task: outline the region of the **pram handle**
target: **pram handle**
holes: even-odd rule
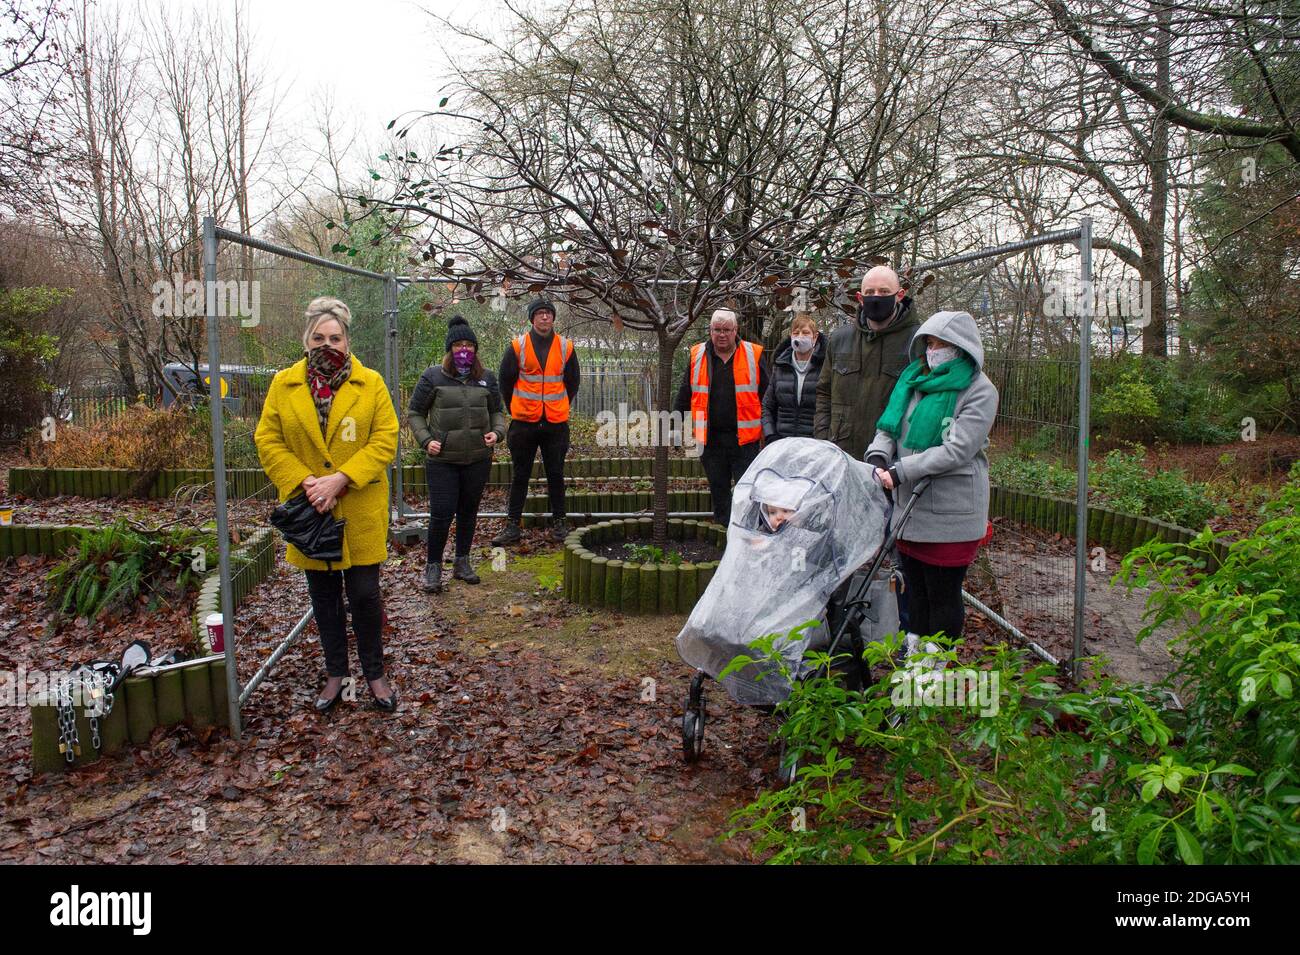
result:
[[[850,625],[857,626],[857,615],[852,610],[867,603],[867,595],[885,556],[894,545],[900,533],[905,526],[916,503],[932,482],[932,477],[926,476],[918,481],[906,505],[891,526],[879,549],[868,564],[868,569],[862,580],[857,593],[844,603],[844,616],[831,642],[828,653],[833,656]],[[886,495],[890,493],[886,488]]]

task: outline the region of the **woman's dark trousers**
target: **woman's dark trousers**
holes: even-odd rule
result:
[[[431,459],[426,461],[426,476],[430,502],[430,520],[427,537],[428,559],[430,564],[441,565],[452,520],[456,521],[455,558],[468,557],[472,546],[481,498],[490,473],[492,460],[488,458],[475,463],[462,465],[448,464]]]
[[[380,564],[354,566],[342,571],[306,570],[307,584],[329,677],[348,677],[347,607],[344,602],[345,589],[356,638],[357,652],[364,677],[371,681],[384,677],[384,658],[382,641],[383,603],[380,587]]]
[[[907,590],[908,626],[910,631],[924,637],[943,632],[944,636],[954,639],[961,637],[964,625],[964,605],[962,599],[962,586],[969,566],[947,567],[932,565],[900,552],[899,556]]]

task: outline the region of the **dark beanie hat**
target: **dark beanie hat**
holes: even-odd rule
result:
[[[556,308],[552,301],[543,297],[536,298],[528,305],[527,312],[527,319],[530,324],[532,323],[535,313],[543,309],[548,310],[555,316],[556,314]]]
[[[445,342],[445,350],[449,352],[456,341],[470,341],[477,350],[478,344],[477,338],[464,317],[456,314],[449,322]]]

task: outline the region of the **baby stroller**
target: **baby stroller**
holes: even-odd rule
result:
[[[775,646],[792,678],[803,679],[810,673],[803,654],[809,649],[849,655],[834,665],[850,690],[869,686],[872,677],[862,657],[865,645],[899,631],[898,597],[902,575],[884,568],[885,557],[927,482],[921,482],[890,530],[892,500],[873,478],[871,466],[855,460],[828,441],[787,437],[763,448],[735,487],[725,552],[713,578],[675,640],[681,659],[698,670],[691,681],[681,726],[684,760],[694,763],[702,751],[706,720],[705,681],[717,677],[739,655],[755,655],[749,644],[764,634],[787,634],[804,624],[795,639],[779,638]],[[758,661],[719,680],[733,701],[769,711],[789,696],[792,684],[775,661]],[[782,775],[788,782],[795,770],[782,756]]]

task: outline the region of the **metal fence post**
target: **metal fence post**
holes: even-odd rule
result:
[[[385,378],[395,410],[400,418],[400,364],[397,320],[398,308],[398,282],[394,273],[388,272],[384,279],[383,311],[385,324]],[[404,516],[405,510],[401,429],[399,424],[396,455],[390,487],[390,511],[399,521]]]
[[[1079,429],[1078,442],[1076,519],[1076,559],[1074,593],[1073,645],[1071,660],[1071,676],[1076,685],[1081,681],[1085,616],[1087,558],[1089,422],[1091,329],[1094,311],[1092,280],[1092,220],[1085,216],[1080,222],[1079,234],[1081,294],[1078,412]]]
[[[211,418],[216,519],[219,556],[220,600],[222,619],[230,730],[235,741],[241,739],[240,698],[235,653],[236,634],[233,607],[233,591],[230,567],[230,549],[224,443],[224,407],[221,392],[220,334],[216,304],[217,258],[217,242],[215,217],[205,216],[203,220],[203,261],[205,296],[205,318],[208,342],[209,395]]]

